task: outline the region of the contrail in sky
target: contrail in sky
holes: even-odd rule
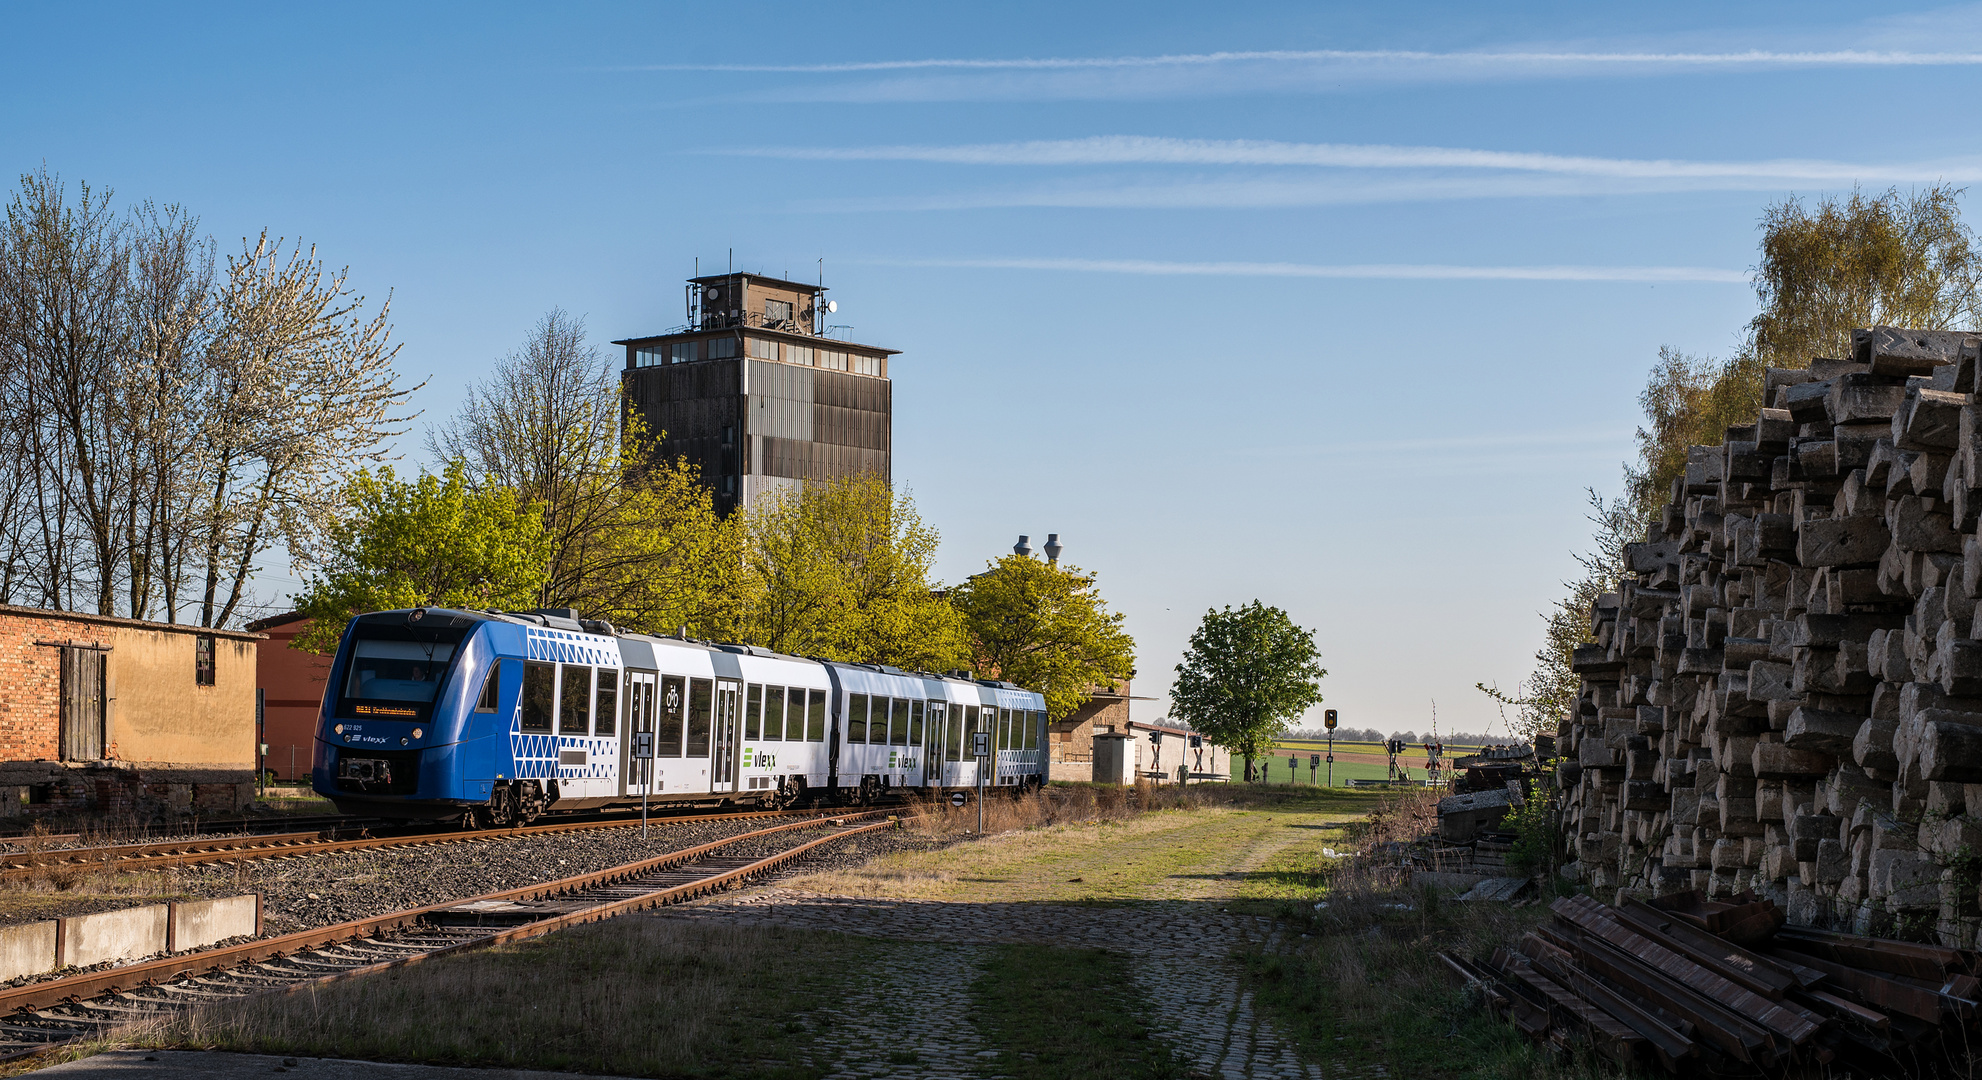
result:
[[[1750,277],[1743,271],[1708,267],[1547,265],[1541,266],[1479,266],[1432,264],[1313,264],[1278,262],[1209,261],[1205,262],[1055,258],[915,259],[856,259],[869,265],[973,269],[1010,269],[1171,276],[1212,276],[1403,280],[1471,280],[1748,283]]]
[[[1763,178],[1786,181],[1857,182],[1930,182],[1982,178],[1982,158],[1964,158],[1938,163],[1863,164],[1809,159],[1773,159],[1723,162],[1670,159],[1616,158],[1444,147],[1200,139],[1115,135],[1074,139],[952,145],[892,145],[861,147],[759,147],[703,151],[711,154],[805,160],[873,160],[1009,166],[1063,166],[1136,164],[1289,166],[1383,169],[1414,168],[1482,169],[1641,179],[1704,179]]]
[[[619,70],[824,74],[927,70],[1075,70],[1207,66],[1234,63],[1272,63],[1357,62],[1518,66],[1588,65],[1703,68],[1737,66],[1961,66],[1982,64],[1982,53],[1879,50],[1688,52],[1465,51],[1445,52],[1411,50],[1261,50],[1118,57],[1002,58],[985,59],[941,58],[858,61],[812,64],[666,64],[622,66]]]

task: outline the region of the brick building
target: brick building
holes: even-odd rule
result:
[[[1206,741],[1194,749],[1188,743],[1193,733],[1186,728],[1130,720],[1131,701],[1154,699],[1132,694],[1130,680],[1123,680],[1089,694],[1088,700],[1067,717],[1048,725],[1049,775],[1050,780],[1126,783],[1145,778],[1154,782],[1177,782],[1181,765],[1187,768],[1190,782],[1229,780],[1230,752]],[[1129,740],[1119,753],[1103,754],[1104,760],[1097,765],[1095,736],[1122,736]]]
[[[267,748],[263,766],[279,779],[307,781],[312,770],[316,728],[332,658],[295,648],[292,642],[314,624],[311,618],[294,611],[247,624],[247,630],[263,633],[267,639],[257,651],[256,684],[264,694],[264,715],[261,741]]]
[[[1129,680],[1123,680],[1091,692],[1087,701],[1063,719],[1050,723],[1048,728],[1049,780],[1090,780],[1093,757],[1093,738],[1095,734],[1126,733],[1130,720],[1130,703],[1133,699]]]
[[[233,810],[254,798],[255,666],[259,634],[0,605],[0,815],[61,811],[90,812],[146,820],[171,812]]]

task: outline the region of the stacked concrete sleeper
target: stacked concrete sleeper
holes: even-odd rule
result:
[[[1697,888],[1719,897],[1750,889],[1779,903],[1792,922],[1976,948],[1982,928],[1982,590],[1982,410],[1975,402],[1978,338],[1967,334],[1883,328],[1855,331],[1853,357],[1766,373],[1763,408],[1753,423],[1728,429],[1721,445],[1693,447],[1661,518],[1627,551],[1628,575],[1591,610],[1592,642],[1574,652],[1581,693],[1560,729],[1562,812],[1575,872],[1604,900]]]

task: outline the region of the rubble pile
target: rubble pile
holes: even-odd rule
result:
[[[1581,692],[1559,731],[1561,812],[1575,872],[1599,898],[1640,899],[1692,889],[1714,899],[1750,890],[1783,909],[1791,923],[1973,948],[1982,918],[1982,628],[1976,617],[1982,586],[1982,411],[1975,403],[1978,339],[1968,334],[1880,328],[1855,331],[1853,357],[1766,373],[1762,411],[1715,446],[1693,447],[1661,518],[1627,553],[1629,575],[1591,611],[1594,642],[1574,650]]]
[[[1629,900],[1614,908],[1580,895],[1553,902],[1553,920],[1482,960],[1440,953],[1439,959],[1493,1009],[1535,1039],[1558,1046],[1581,1042],[1621,1065],[1657,1064],[1672,1072],[1703,1069],[1714,1075],[1803,1074],[1919,1077],[1965,1060],[1976,1029],[1980,955],[1955,948],[1783,926],[1784,916],[1770,901],[1747,894],[1717,903],[1692,890],[1648,902]]]

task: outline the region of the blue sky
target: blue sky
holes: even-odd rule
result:
[[[955,581],[1027,534],[1061,533],[1069,560],[1096,572],[1140,644],[1139,693],[1162,695],[1192,626],[1208,607],[1261,598],[1315,629],[1330,673],[1323,692],[1348,725],[1406,729],[1484,729],[1495,713],[1473,682],[1519,683],[1540,640],[1538,617],[1584,543],[1583,488],[1615,492],[1637,418],[1635,395],[1660,346],[1722,354],[1755,307],[1748,283],[1761,209],[1784,196],[1982,176],[1973,101],[1982,78],[1982,6],[1500,4],[1039,5],[977,6],[342,5],[295,12],[270,6],[9,5],[0,72],[0,165],[16,174],[39,166],[137,198],[185,204],[225,246],[262,229],[309,242],[375,299],[391,293],[402,367],[434,420],[550,306],[582,314],[599,342],[676,326],[692,261],[801,278],[823,272],[854,339],[896,348],[896,475],[944,537],[940,574]]]

